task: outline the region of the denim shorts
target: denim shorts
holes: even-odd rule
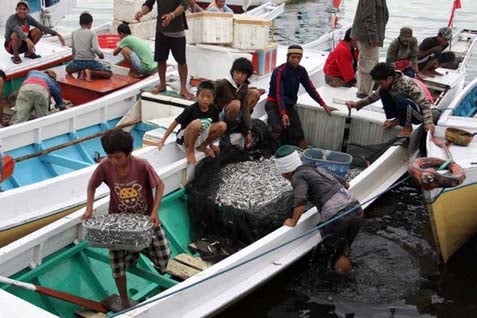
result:
[[[87,69],[97,71],[101,71],[112,72],[110,68],[103,64],[95,60],[73,60],[68,64],[66,68],[67,72],[76,72]]]

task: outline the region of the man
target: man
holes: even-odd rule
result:
[[[351,38],[351,29],[348,29],[345,34],[344,38],[328,56],[324,67],[325,79],[325,83],[333,87],[353,87],[356,83],[355,72],[356,72],[358,56],[357,41]]]
[[[23,63],[19,55],[21,53],[25,53],[24,57],[34,59],[42,57],[35,53],[35,46],[39,41],[43,35],[45,33],[57,36],[63,46],[66,44],[61,34],[43,25],[29,15],[30,8],[28,2],[24,1],[18,1],[16,8],[16,14],[11,15],[8,19],[5,26],[5,42],[4,46],[7,52],[13,55],[12,58],[12,62],[16,64]],[[31,25],[36,28],[30,29]]]
[[[400,36],[394,39],[388,48],[386,59],[386,63],[393,63],[396,70],[402,71],[406,75],[411,77],[415,77],[419,72],[417,61],[418,50],[417,39],[413,36],[413,32],[411,28],[407,27],[402,27],[400,30]]]
[[[455,54],[452,52],[443,53],[445,49],[449,46],[449,43],[452,38],[452,28],[444,27],[439,30],[437,36],[424,39],[419,46],[418,58],[419,68],[421,71],[422,76],[434,77],[436,75],[443,75],[436,71],[436,68],[445,64],[455,62]]]
[[[16,112],[13,123],[15,124],[27,121],[30,118],[32,111],[35,111],[36,117],[41,117],[47,115],[50,105],[50,95],[55,100],[56,108],[62,110],[66,109],[61,94],[61,89],[56,80],[56,72],[49,70],[43,72],[34,70],[29,72],[25,80],[20,87],[15,106]]]
[[[300,63],[303,56],[303,50],[301,46],[297,45],[292,45],[288,47],[287,56],[287,62],[275,68],[271,76],[269,92],[265,107],[268,115],[268,123],[271,128],[273,140],[279,141],[283,144],[290,144],[298,146],[304,149],[307,147],[300,119],[295,105],[298,98],[298,92],[300,84],[302,84],[310,96],[319,104],[323,107],[327,114],[331,116],[331,112],[337,109],[327,105],[317,91],[310,79],[306,70]]]
[[[212,1],[206,9],[208,11],[214,12],[233,13],[233,10],[225,4],[225,0],[214,0],[216,1]]]
[[[192,99],[192,95],[187,88],[187,75],[188,71],[186,61],[186,56],[185,52],[186,46],[186,40],[184,31],[187,27],[186,17],[184,12],[188,6],[188,0],[179,0],[161,1],[157,0],[157,7],[158,15],[156,27],[155,52],[155,59],[158,63],[158,70],[160,81],[159,85],[151,91],[154,95],[166,90],[166,78],[165,78],[167,66],[166,62],[171,51],[178,65],[178,71],[181,85],[180,94],[187,99]],[[156,0],[146,0],[141,9],[135,14],[135,18],[139,21],[146,14],[152,10]]]
[[[347,274],[351,271],[352,266],[348,258],[352,242],[359,231],[363,220],[363,212],[359,203],[347,190],[348,184],[346,180],[333,174],[321,167],[316,168],[313,164],[302,164],[299,154],[293,146],[282,146],[276,151],[275,158],[276,167],[283,177],[291,181],[294,192],[294,207],[292,217],[285,220],[284,225],[291,227],[295,226],[303,213],[308,202],[314,205],[319,210],[321,224],[342,214],[347,213],[324,227],[321,231],[325,246],[332,251],[330,264],[337,274]]]
[[[379,84],[378,90],[365,99],[358,101],[351,101],[345,102],[349,109],[354,108],[358,110],[380,99],[381,99],[387,119],[383,127],[387,129],[401,124],[402,128],[398,136],[402,144],[406,144],[412,131],[412,124],[417,124],[424,123],[424,127],[426,131],[434,132],[434,126],[432,121],[431,104],[423,90],[415,80],[394,69],[393,65],[389,63],[378,63],[371,71],[372,79]]]
[[[358,65],[357,86],[358,88],[357,97],[363,98],[369,95],[372,89],[373,83],[369,73],[379,59],[379,47],[383,47],[383,42],[385,35],[385,27],[388,20],[389,16],[386,0],[359,0],[352,27],[351,38],[356,39],[358,43],[359,55]]]

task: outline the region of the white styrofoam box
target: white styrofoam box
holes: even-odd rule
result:
[[[188,44],[186,50],[186,57],[189,62],[188,65],[188,74],[194,78],[203,78],[213,80],[221,79],[229,76],[231,67],[234,60],[241,57],[244,57],[251,60],[253,56],[249,53],[245,53],[229,47],[201,44],[192,45]]]
[[[135,23],[139,22],[135,19],[135,13],[141,10],[144,0],[113,0],[113,14],[114,20],[123,21],[130,23]],[[149,20],[156,19],[157,15],[157,10],[154,6],[153,10],[142,18],[141,21],[145,21]]]
[[[239,15],[234,15],[234,34],[232,47],[239,49],[264,49],[268,46],[269,42],[269,33],[271,24],[272,23],[268,20],[249,16]]]
[[[156,21],[155,19],[153,20],[149,20],[142,22],[130,23],[129,26],[131,30],[132,35],[134,35],[138,37],[146,40],[153,39],[155,38],[156,30]],[[113,20],[113,31],[116,32],[118,25],[122,23],[122,21],[117,20]]]
[[[233,14],[229,13],[214,12],[202,11],[203,12],[194,13],[187,15],[188,26],[189,28],[186,35],[188,43],[197,43],[220,44],[228,44],[233,42]]]

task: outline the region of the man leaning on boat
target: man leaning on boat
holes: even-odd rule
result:
[[[434,125],[432,119],[431,104],[424,91],[415,79],[411,78],[396,70],[392,63],[378,63],[370,72],[372,79],[379,84],[379,89],[365,99],[358,101],[351,101],[345,102],[349,109],[354,108],[358,110],[380,99],[381,99],[386,117],[384,124],[384,128],[390,128],[398,125],[403,126],[398,136],[400,142],[406,145],[412,131],[412,124],[418,124],[423,123],[426,131],[434,132]]]

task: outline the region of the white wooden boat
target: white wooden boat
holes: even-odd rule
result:
[[[453,188],[438,188],[431,190],[423,190],[425,203],[428,210],[435,240],[440,254],[445,262],[469,239],[477,233],[477,200],[476,196],[477,190],[477,141],[475,137],[468,146],[460,146],[451,143],[448,147],[454,161],[464,169],[466,177],[462,184]],[[472,133],[477,133],[477,79],[473,79],[458,95],[444,112],[440,119],[436,128],[436,137],[445,138],[446,128],[460,128]],[[429,135],[427,141],[427,156],[448,160],[447,154],[439,147],[435,145]]]

